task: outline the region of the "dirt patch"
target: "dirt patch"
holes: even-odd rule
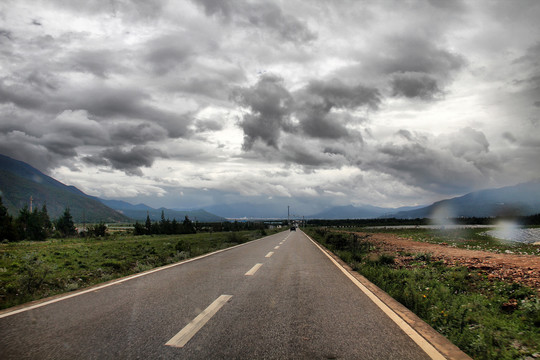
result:
[[[378,234],[356,233],[362,237],[367,238],[383,252],[388,252],[396,255],[396,261],[398,265],[406,267],[413,257],[404,255],[400,255],[397,253],[427,253],[431,254],[431,260],[436,261],[440,261],[449,266],[464,266],[472,270],[477,270],[487,275],[488,279],[497,279],[509,282],[516,282],[531,287],[540,293],[540,256],[530,255],[501,254],[485,251],[456,248],[446,245],[417,242],[406,238],[402,238],[392,234]]]

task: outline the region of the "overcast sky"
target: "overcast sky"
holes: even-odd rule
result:
[[[388,207],[423,204],[481,189],[511,185],[540,178],[540,1],[401,1],[281,1],[213,0],[189,1],[3,0],[0,4],[0,153],[27,162],[64,183],[74,185],[88,194],[159,207],[199,208],[218,203],[245,202],[292,204],[306,215],[331,205],[366,204]]]

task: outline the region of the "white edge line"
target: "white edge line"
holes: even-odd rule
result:
[[[183,261],[167,265],[153,269],[133,275],[128,276],[106,284],[94,287],[47,301],[26,307],[0,314],[0,319],[6,317],[48,305],[74,297],[82,295],[87,293],[92,292],[111,286],[144,276],[163,270],[188,263],[194,261],[242,246],[271,237],[276,234],[275,234],[237,245],[206,254],[197,257],[184,260]]]
[[[269,252],[268,255],[267,253],[265,257],[267,258],[271,257],[274,253],[275,252]]]
[[[249,271],[245,273],[245,276],[249,276],[254,275],[257,270],[263,265],[262,263],[258,263],[252,267]]]
[[[375,303],[381,310],[403,330],[424,352],[433,359],[440,360],[446,360],[446,358],[432,345],[398,315],[387,305],[383,302],[372,292],[353,276],[334,259],[318,244],[305,233],[303,234],[340,269],[351,281]]]
[[[275,250],[279,249],[280,246],[279,245],[277,246],[274,247]]]
[[[229,301],[232,295],[221,295],[196,317],[179,332],[164,345],[168,346],[182,348],[204,325],[220,310],[223,305]]]

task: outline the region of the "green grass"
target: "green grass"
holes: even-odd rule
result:
[[[437,261],[433,261],[429,254],[416,254],[406,268],[400,268],[394,261],[395,254],[378,253],[376,248],[365,239],[355,238],[351,235],[341,234],[341,240],[321,230],[311,229],[306,231],[315,239],[333,251],[356,270],[415,313],[474,359],[524,359],[535,354],[540,354],[540,301],[538,295],[534,290],[516,283],[512,284],[488,280],[486,276],[476,271],[470,271],[464,267],[449,267]]]
[[[481,235],[486,232],[495,228],[477,228],[455,229],[447,229],[437,230],[421,228],[405,229],[384,229],[362,228],[353,228],[347,231],[354,231],[370,233],[389,233],[406,238],[410,238],[415,241],[439,244],[445,243],[452,247],[463,248],[473,250],[483,250],[498,253],[508,253],[523,254],[540,255],[540,246],[509,241],[503,241],[487,235]]]
[[[131,274],[147,270],[235,245],[264,236],[260,231],[245,231],[241,232],[205,233],[188,235],[138,236],[124,236],[118,235],[97,239],[53,239],[37,242],[27,241],[16,243],[0,244],[0,309],[61,293],[67,292]]]

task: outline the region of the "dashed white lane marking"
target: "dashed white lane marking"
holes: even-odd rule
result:
[[[270,236],[265,237],[241,244],[230,247],[179,262],[167,265],[143,272],[115,280],[105,284],[93,287],[73,293],[41,302],[33,305],[29,305],[15,310],[4,310],[0,311],[0,319],[6,317],[38,308],[51,304],[96,291],[134,279],[174,267],[199,260],[213,255],[247,245],[251,243],[269,238]]]
[[[318,244],[305,233],[303,234],[325,255],[366,295],[392,320],[432,359],[439,360],[445,360],[445,357],[432,345],[397,314],[387,305],[383,302],[372,292],[358,280],[354,277],[335,260]]]
[[[271,257],[274,253],[275,252],[269,252],[268,255],[267,253],[265,257],[267,258]]]
[[[264,264],[260,263],[258,263],[252,267],[249,271],[245,273],[246,276],[250,276],[255,274],[255,272]]]
[[[277,249],[275,250],[279,249],[280,246],[278,245],[279,246],[275,246],[274,249]]]
[[[232,298],[232,295],[221,295],[211,304],[202,312],[196,317],[178,333],[165,344],[167,346],[181,348],[204,326],[217,312],[220,308]]]

